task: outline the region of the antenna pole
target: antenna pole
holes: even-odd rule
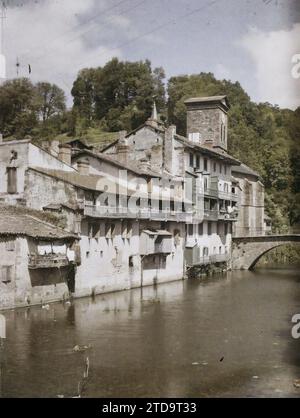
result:
[[[1,26],[0,33],[1,37],[0,42],[0,54],[3,54],[4,46],[4,21],[6,18],[6,6],[4,1],[1,1],[0,19],[2,21],[0,22]]]

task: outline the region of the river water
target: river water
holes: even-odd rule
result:
[[[294,379],[300,379],[300,341],[291,337],[292,316],[300,312],[300,278],[297,270],[259,270],[255,272],[238,272],[203,280],[180,281],[162,285],[77,300],[70,305],[59,303],[50,305],[49,309],[35,308],[3,312],[7,322],[7,336],[1,354],[1,397],[40,397],[75,396],[81,386],[83,397],[241,397],[263,396],[282,397],[289,396],[300,397],[300,390],[293,386]],[[83,388],[82,379],[88,356],[89,372]],[[83,352],[74,352],[75,345],[91,347]]]

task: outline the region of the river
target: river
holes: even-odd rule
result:
[[[292,316],[300,312],[300,283],[299,270],[273,269],[250,272],[233,272],[226,275],[202,280],[180,281],[162,285],[77,300],[69,304],[56,303],[45,309],[38,307],[3,312],[7,322],[7,335],[1,355],[1,397],[40,397],[75,396],[89,357],[89,372],[82,393],[82,397],[237,397],[270,396],[275,397],[300,396],[300,390],[293,386],[294,379],[300,379],[300,340],[291,338]],[[72,350],[77,345],[90,347],[82,352]]]

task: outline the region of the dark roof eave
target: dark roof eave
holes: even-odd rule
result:
[[[177,136],[177,139],[182,142],[185,148],[194,149],[198,150],[198,151],[210,156],[221,159],[221,160],[229,162],[231,165],[240,166],[241,162],[232,157],[228,155],[223,155],[213,150],[208,148],[202,147],[196,144],[192,144],[188,143],[186,139],[185,140],[181,137]]]

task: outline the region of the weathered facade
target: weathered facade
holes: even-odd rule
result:
[[[55,301],[69,298],[69,292],[73,290],[74,272],[74,266],[70,260],[75,260],[74,245],[77,237],[45,221],[45,217],[36,217],[36,213],[25,208],[18,208],[8,205],[0,205],[0,215],[1,219],[0,226],[0,309],[15,307],[21,307]]]
[[[237,189],[239,197],[239,214],[236,222],[234,226],[234,237],[240,237],[257,236],[264,235],[268,231],[267,224],[265,224],[266,217],[264,211],[264,186],[261,181],[259,174],[243,163],[239,166],[234,168],[233,173],[234,178],[236,179],[239,185]]]
[[[230,256],[233,225],[238,215],[239,200],[237,182],[232,176],[232,168],[241,164],[227,153],[227,132],[228,118],[227,113],[229,105],[225,96],[219,96],[210,98],[195,98],[186,101],[187,109],[187,138],[177,135],[175,125],[166,128],[153,117],[149,120],[139,129],[128,135],[122,134],[119,140],[104,149],[104,153],[119,161],[134,162],[145,169],[148,167],[162,176],[171,176],[174,188],[176,184],[185,184],[185,193],[192,202],[191,217],[186,222],[185,256],[188,266],[216,263],[227,263]]]
[[[62,299],[68,296],[80,297],[182,279],[189,268],[215,265],[221,269],[230,268],[232,235],[264,234],[263,186],[256,175],[227,153],[228,102],[225,96],[187,100],[187,137],[178,136],[175,126],[166,127],[158,121],[156,113],[138,129],[131,133],[119,132],[119,138],[100,152],[93,149],[82,141],[73,141],[68,144],[53,144],[44,149],[26,140],[0,143],[0,203],[8,205],[42,213],[53,223],[51,239],[45,240],[42,234],[28,230],[24,233],[0,228],[2,261],[8,258],[6,240],[14,239],[16,251],[11,264],[3,263],[5,277],[16,271],[15,279],[2,284],[2,307],[22,306]],[[16,212],[13,216],[18,220],[26,215]]]

